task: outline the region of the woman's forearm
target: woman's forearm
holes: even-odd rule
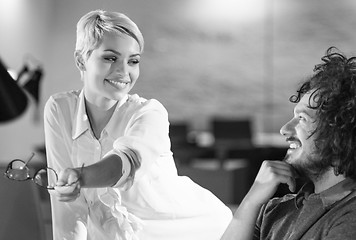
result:
[[[110,187],[116,184],[122,176],[122,160],[117,154],[112,154],[107,156],[100,161],[92,165],[86,166],[82,168],[77,168],[76,170],[81,172],[81,187],[87,188],[91,188]]]

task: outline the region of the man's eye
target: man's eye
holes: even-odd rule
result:
[[[302,116],[300,116],[297,118],[301,121],[306,121],[306,118]]]

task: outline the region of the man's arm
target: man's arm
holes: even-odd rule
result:
[[[279,184],[283,183],[288,185],[290,190],[294,192],[296,187],[295,178],[296,174],[291,165],[281,161],[264,161],[261,166],[261,167],[251,188],[234,214],[233,218],[221,239],[224,240],[251,240],[254,232],[256,219],[257,219],[261,206],[269,200],[275,193]]]

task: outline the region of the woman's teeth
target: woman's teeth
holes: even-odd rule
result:
[[[112,84],[113,84],[119,87],[123,87],[127,86],[128,82],[118,82],[120,81],[106,80],[109,82]]]

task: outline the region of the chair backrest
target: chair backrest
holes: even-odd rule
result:
[[[188,143],[188,124],[184,123],[171,123],[169,129],[169,135],[173,146],[175,146],[184,145]]]
[[[186,176],[190,178],[195,182],[201,186],[209,190],[223,202],[228,205],[240,204],[243,198],[247,192],[250,186],[248,180],[249,168],[248,164],[241,167],[231,170],[226,170],[221,168],[215,169],[206,169],[188,166],[178,166],[178,172],[180,176]]]
[[[247,118],[245,119],[239,119],[217,118],[213,118],[211,124],[212,122],[212,130],[215,140],[215,144],[226,145],[231,145],[238,148],[239,147],[243,148],[246,147],[252,147],[253,143],[252,142],[252,133],[251,120]]]
[[[42,213],[40,194],[38,187],[31,181],[26,181],[20,182],[7,179],[3,174],[6,168],[2,167],[0,169],[0,191],[1,195],[0,200],[0,211],[1,215],[0,220],[0,239],[15,240],[25,239],[30,240],[45,240],[46,233],[45,232],[45,226]]]

